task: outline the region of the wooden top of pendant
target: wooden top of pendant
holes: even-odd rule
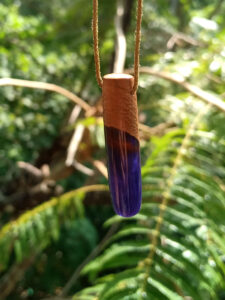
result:
[[[126,132],[133,136],[139,141],[138,130],[138,119],[137,98],[136,93],[132,95],[132,91],[134,82],[133,76],[126,74],[108,74],[103,77],[103,112],[104,122],[105,126],[112,127]]]

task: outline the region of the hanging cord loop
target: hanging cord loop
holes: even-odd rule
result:
[[[140,54],[141,32],[142,15],[143,9],[143,0],[137,0],[137,15],[136,36],[135,46],[134,61],[134,85],[132,90],[132,94],[133,94],[137,91],[138,87],[139,75],[139,68]],[[98,0],[93,0],[93,20],[92,25],[93,33],[94,51],[94,55],[96,72],[96,76],[98,84],[102,89],[103,84],[103,80],[101,75],[100,60],[99,50],[98,29]]]

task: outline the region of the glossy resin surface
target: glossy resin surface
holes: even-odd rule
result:
[[[110,189],[114,207],[116,213],[124,217],[130,217],[138,213],[140,209],[141,203],[142,194],[141,177],[141,170],[140,153],[139,142],[136,138],[125,132],[114,128],[105,126],[105,135],[106,145],[108,156],[108,161],[109,181]]]

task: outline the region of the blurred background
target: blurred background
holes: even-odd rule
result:
[[[143,186],[143,205],[140,214],[130,219],[123,219],[114,215],[108,189],[102,110],[101,91],[96,83],[91,25],[92,15],[92,1],[76,0],[1,0],[0,7],[0,224],[0,299],[41,299],[120,300],[144,299],[159,300],[196,300],[225,299],[225,101],[225,0],[145,0],[143,13],[140,80],[138,94]],[[136,23],[136,0],[108,0],[99,2],[99,40],[102,74],[112,73],[117,68],[123,68],[132,73],[134,57],[134,35]],[[126,39],[126,57],[123,56],[124,43],[117,42],[121,36]],[[117,62],[120,55],[125,64]]]

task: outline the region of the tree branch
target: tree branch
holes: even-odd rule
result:
[[[78,148],[81,141],[83,137],[83,134],[85,129],[84,125],[80,124],[79,123],[75,130],[72,137],[69,145],[67,151],[67,156],[66,161],[65,163],[68,167],[73,165]]]
[[[98,160],[95,160],[92,162],[93,164],[106,179],[108,179],[108,172],[106,167],[103,162]]]
[[[28,268],[32,265],[36,258],[38,253],[38,251],[34,251],[34,254],[33,254],[22,262],[12,266],[11,268],[2,279],[0,285],[0,294],[1,300],[5,299],[14,289],[17,283],[23,278],[24,274]]]
[[[197,40],[192,37],[180,32],[173,34],[170,38],[167,43],[167,47],[169,50],[174,49],[174,47],[175,45],[183,47],[185,44],[188,44],[192,46],[203,46],[203,44]]]
[[[125,34],[123,28],[123,22],[125,14],[125,0],[117,0],[117,8],[115,20],[116,36],[116,40],[115,57],[113,71],[115,73],[122,73],[124,69],[125,62],[126,56],[126,48],[127,50],[126,39]]]
[[[90,110],[91,106],[84,101],[73,93],[62,87],[54,84],[41,82],[37,81],[31,81],[18,79],[10,78],[3,78],[1,79],[0,80],[0,86],[13,86],[30,88],[35,89],[40,89],[55,92],[64,96],[80,106],[81,107],[86,111]]]
[[[152,137],[153,136],[160,136],[164,135],[167,130],[169,130],[169,128],[173,127],[176,125],[172,122],[165,122],[167,123],[162,123],[154,127],[150,127],[144,124],[140,123],[139,124],[139,130],[141,131],[141,135],[142,133],[144,139],[148,139]]]
[[[29,184],[32,185],[39,183],[44,179],[44,175],[42,171],[36,167],[29,163],[21,161],[20,160],[17,164],[19,169],[20,169],[24,176],[27,180]]]
[[[211,19],[220,11],[221,7],[224,2],[224,0],[218,0],[216,5],[215,5],[213,10],[210,14],[208,18]]]
[[[193,95],[209,104],[210,104],[222,111],[225,112],[225,102],[224,102],[217,96],[215,96],[209,93],[204,91],[198,87],[187,82],[185,80],[183,76],[179,74],[173,74],[166,72],[161,71],[157,71],[149,67],[141,67],[140,69],[140,73],[151,75],[164,79],[179,85],[188,91]],[[131,74],[133,73],[133,69],[129,69],[125,71]]]

